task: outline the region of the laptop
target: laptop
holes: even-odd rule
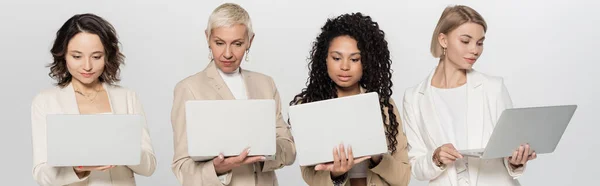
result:
[[[289,115],[290,123],[295,141],[298,161],[300,166],[309,166],[333,161],[333,148],[338,147],[341,142],[346,146],[351,145],[355,157],[367,156],[380,154],[388,152],[387,144],[378,94],[373,92],[351,96],[295,105],[289,108]]]
[[[141,151],[142,128],[145,121],[143,115],[124,115],[102,114],[81,115],[75,114],[50,114],[46,116],[47,154],[47,161],[48,165],[56,167],[71,166],[92,166],[115,165],[140,165]]]
[[[213,159],[221,153],[226,157],[237,156],[247,147],[251,148],[249,156],[264,156],[269,160],[273,160],[276,152],[276,105],[274,100],[270,99],[254,99],[252,100],[193,100],[187,101],[185,106],[188,147],[188,152],[191,158],[195,161],[205,161]]]
[[[538,154],[552,153],[556,148],[578,105],[562,105],[560,106],[551,106],[507,109],[503,111],[487,144],[485,149],[477,149],[463,150],[459,151],[462,155],[484,159],[489,159],[507,157],[512,156],[513,152],[522,144],[528,143],[531,149]]]

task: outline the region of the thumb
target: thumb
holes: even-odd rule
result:
[[[219,165],[217,164],[221,164],[224,160],[224,158],[222,154],[220,154],[220,155],[213,159],[213,163]]]

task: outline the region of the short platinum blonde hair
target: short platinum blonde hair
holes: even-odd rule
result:
[[[212,13],[209,18],[208,23],[206,30],[207,36],[210,37],[211,35],[212,29],[222,27],[229,27],[233,26],[237,24],[241,24],[246,27],[248,39],[251,39],[254,34],[250,17],[247,11],[243,8],[237,4],[233,3],[224,3],[216,8]]]
[[[460,5],[450,6],[446,7],[441,16],[434,31],[431,42],[430,50],[432,55],[436,58],[440,58],[443,57],[443,48],[440,43],[438,39],[440,33],[447,34],[455,29],[465,23],[473,23],[478,24],[482,26],[485,33],[487,30],[487,25],[485,21],[481,15],[476,11],[468,6]]]

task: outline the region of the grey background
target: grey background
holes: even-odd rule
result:
[[[312,0],[294,1],[272,0],[238,0],[240,4],[250,12],[256,34],[251,54],[251,62],[242,64],[245,68],[267,74],[274,78],[281,94],[284,115],[287,115],[287,103],[303,88],[307,76],[306,59],[312,43],[326,19],[346,12],[361,11],[372,16],[386,33],[394,63],[394,98],[399,104],[405,89],[422,81],[435,66],[437,62],[428,52],[431,35],[443,8],[449,4],[465,4],[473,7],[483,15],[489,26],[483,55],[474,68],[485,73],[504,77],[515,106],[522,107],[561,104],[578,104],[579,108],[554,154],[541,155],[531,163],[521,181],[525,185],[588,185],[595,180],[600,164],[596,157],[600,153],[597,135],[599,119],[595,116],[600,108],[598,100],[598,40],[600,13],[596,10],[600,2],[590,0],[469,1],[451,0],[410,1],[350,0]],[[173,151],[170,115],[174,85],[183,78],[201,70],[206,66],[208,53],[204,32],[209,13],[223,1],[216,0],[189,1],[177,0],[84,1],[2,0],[0,4],[0,60],[1,64],[0,83],[2,88],[0,99],[0,144],[3,149],[0,158],[2,185],[35,186],[32,176],[30,104],[33,97],[41,90],[52,86],[53,81],[47,76],[49,70],[44,66],[51,62],[50,48],[57,30],[72,14],[90,12],[101,15],[115,26],[121,39],[123,51],[127,57],[123,68],[121,85],[137,91],[147,114],[148,123],[158,164],[155,174],[151,177],[137,177],[138,185],[178,185],[170,167]],[[277,171],[281,186],[304,186],[297,164]],[[412,181],[411,185],[427,185],[423,182]]]

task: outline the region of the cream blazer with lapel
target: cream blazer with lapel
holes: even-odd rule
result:
[[[173,128],[174,148],[175,153],[172,164],[172,170],[179,181],[185,186],[219,186],[223,185],[216,174],[212,160],[204,162],[195,162],[189,157],[188,148],[185,115],[185,102],[189,100],[228,100],[235,99],[227,86],[218,73],[216,65],[212,61],[204,70],[186,78],[177,84],[174,91],[174,100],[171,115],[171,120]],[[289,126],[284,121],[281,114],[281,106],[279,94],[273,80],[268,76],[259,73],[246,70],[241,71],[246,88],[247,95],[248,99],[274,99],[276,103],[276,147],[277,147],[275,160],[244,165],[233,169],[230,175],[228,174],[225,185],[242,186],[267,186],[278,185],[277,179],[274,170],[293,164],[296,154],[295,147]]]
[[[433,150],[446,143],[455,143],[446,135],[447,131],[443,131],[432,96],[431,80],[433,76],[433,71],[427,79],[416,86],[406,90],[404,97],[402,118],[405,125],[409,146],[409,157],[412,168],[412,172],[416,179],[423,181],[429,181],[429,185],[442,186],[457,186],[457,174],[454,165],[449,165],[443,170],[434,165],[432,158]],[[502,111],[508,108],[512,108],[512,102],[502,78],[490,76],[472,70],[467,73],[467,121],[468,149],[474,149],[485,148],[497,121]],[[514,170],[510,167],[508,162],[502,158],[487,160],[482,160],[474,158],[468,158],[469,181],[471,185],[499,185],[503,186],[520,185],[516,178],[522,174],[525,167]]]
[[[33,154],[33,176],[38,185],[51,186],[67,185],[72,186],[86,186],[90,182],[89,175],[79,179],[72,167],[52,167],[47,165],[46,120],[46,115],[51,114],[79,114],[79,110],[73,88],[71,83],[64,88],[56,87],[42,91],[33,99],[31,111]],[[153,174],[156,166],[156,161],[147,127],[144,121],[142,136],[142,144],[141,161],[139,165],[133,166],[118,166],[109,170],[111,177],[112,186],[135,186],[134,173],[145,176],[149,176]],[[119,86],[114,85],[102,84],[108,95],[112,113],[117,114],[145,114],[135,92]]]

